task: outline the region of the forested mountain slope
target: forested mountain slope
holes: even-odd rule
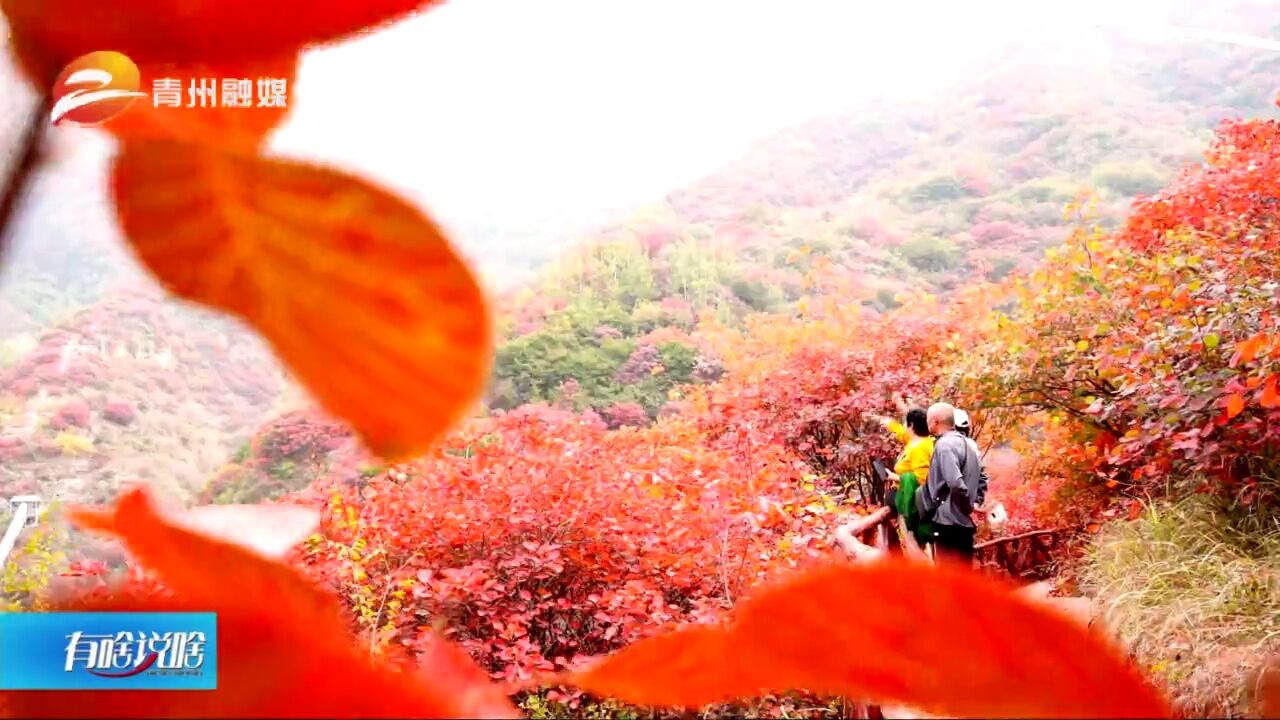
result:
[[[720,360],[687,338],[703,315],[734,325],[753,312],[796,312],[795,301],[816,289],[805,285],[806,272],[824,263],[843,277],[850,313],[887,311],[924,293],[942,293],[1032,267],[1081,219],[1063,213],[1064,206],[1085,194],[1096,201],[1090,221],[1114,228],[1134,198],[1157,191],[1179,167],[1198,161],[1214,126],[1225,118],[1273,114],[1280,55],[1255,49],[1187,42],[1162,47],[1107,37],[1092,45],[1010,48],[1005,63],[948,96],[914,106],[886,106],[813,121],[761,143],[739,161],[616,226],[609,227],[550,265],[539,282],[504,297],[506,342],[499,351],[491,405],[502,409],[541,399],[601,410],[612,425],[642,422],[659,414],[675,385],[716,379]]]

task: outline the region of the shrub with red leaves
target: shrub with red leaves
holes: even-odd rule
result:
[[[102,414],[105,420],[121,425],[129,425],[136,419],[136,412],[134,408],[130,403],[124,402],[109,402],[103,407]]]
[[[1280,238],[1280,121],[1224,122],[1204,164],[1187,169],[1167,190],[1138,202],[1126,225],[1109,237],[1080,227],[1027,282],[1015,285],[1015,307],[1008,317],[996,318],[989,341],[974,350],[962,372],[974,401],[1003,411],[1013,440],[1028,433],[1028,411],[1043,411],[1044,430],[1022,451],[1038,488],[1056,474],[1056,484],[1076,490],[1087,484],[1130,497],[1211,490],[1244,504],[1280,501],[1280,342],[1280,274],[1276,262]],[[1075,512],[1081,502],[1058,502],[1058,514]]]
[[[609,651],[651,632],[668,620],[704,619],[721,610],[776,563],[807,556],[819,548],[833,521],[811,505],[816,496],[799,488],[800,466],[781,445],[762,446],[749,462],[707,447],[692,422],[675,418],[641,430],[608,431],[587,417],[546,407],[524,407],[455,435],[451,448],[361,482],[335,475],[318,482],[299,497],[325,505],[324,542],[304,550],[302,561],[317,577],[351,599],[367,638],[389,627],[395,640],[415,648],[421,628],[442,619],[451,635],[496,676],[526,679],[534,671],[555,669],[574,657]]]
[[[614,429],[622,427],[642,427],[648,424],[649,419],[644,407],[637,403],[616,403],[601,410],[600,414],[609,428]]]
[[[869,490],[869,459],[892,460],[902,447],[876,420],[878,416],[895,413],[890,396],[899,392],[925,405],[945,398],[940,384],[947,362],[964,349],[965,337],[974,327],[964,319],[969,311],[982,306],[956,300],[946,310],[924,302],[890,317],[858,318],[847,313],[847,307],[834,297],[811,309],[801,323],[783,316],[756,321],[747,337],[732,332],[724,340],[723,357],[734,360],[722,382],[690,393],[702,428],[719,446],[748,454],[764,443],[781,443],[792,449],[813,469],[840,485]]]
[[[354,440],[350,429],[343,424],[309,411],[299,411],[276,418],[257,434],[234,461],[217,472],[205,487],[200,500],[206,503],[231,503],[254,502],[275,498],[306,486],[328,470],[335,457],[342,454],[338,451],[352,448]]]
[[[630,385],[638,383],[651,375],[653,370],[661,363],[661,355],[659,349],[653,345],[642,344],[638,346],[616,372],[615,381],[622,385]]]
[[[91,425],[91,411],[87,404],[80,402],[72,402],[60,408],[53,416],[50,421],[50,425],[56,430],[63,430],[70,427],[87,428]]]

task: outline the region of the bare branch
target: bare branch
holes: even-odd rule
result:
[[[29,186],[40,158],[40,152],[50,105],[50,99],[47,94],[41,96],[33,108],[22,135],[15,163],[5,180],[4,186],[0,192],[0,259],[4,256],[17,210]]]

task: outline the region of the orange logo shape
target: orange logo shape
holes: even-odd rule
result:
[[[51,122],[56,125],[65,120],[78,125],[90,126],[99,124],[121,113],[138,97],[146,95],[139,91],[140,73],[133,61],[125,55],[112,51],[98,51],[81,56],[66,66],[54,84],[52,96],[54,102],[50,116]]]

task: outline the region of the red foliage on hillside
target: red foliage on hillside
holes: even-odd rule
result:
[[[1204,166],[1190,169],[1165,191],[1138,204],[1126,225],[1110,237],[1081,229],[1029,279],[1012,283],[1016,301],[1010,315],[994,314],[986,338],[957,373],[963,376],[974,401],[1003,411],[1009,435],[1024,452],[1036,486],[1061,484],[1064,491],[1080,492],[1085,487],[1128,495],[1202,490],[1220,492],[1244,504],[1277,500],[1277,464],[1280,460],[1280,336],[1280,273],[1274,260],[1280,250],[1280,124],[1274,120],[1224,124]],[[1097,505],[1058,497],[1056,508],[1076,511]]]
[[[662,622],[711,618],[779,563],[787,565],[823,548],[834,505],[800,480],[804,467],[780,445],[763,445],[748,459],[710,447],[690,420],[673,418],[649,428],[608,431],[592,420],[548,407],[526,407],[456,434],[445,450],[366,479],[334,474],[310,487],[301,498],[325,507],[324,540],[302,550],[301,561],[320,581],[355,599],[356,619],[364,637],[378,646],[391,641],[418,648],[428,621],[447,618],[446,631],[497,677],[526,678],[536,671],[558,669],[577,656],[608,651],[654,631]]]
[[[305,487],[336,465],[348,468],[369,456],[359,448],[350,429],[342,423],[313,410],[304,410],[290,413],[274,419],[261,429],[229,464],[218,470],[209,481],[199,498],[202,503],[252,503],[276,498]]]

